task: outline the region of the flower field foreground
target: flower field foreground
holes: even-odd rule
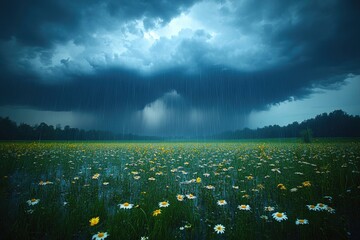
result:
[[[230,239],[346,239],[359,237],[360,195],[360,143],[356,141],[339,142],[319,142],[311,144],[303,144],[291,142],[278,142],[252,143],[248,142],[160,143],[73,143],[57,142],[35,143],[0,143],[0,199],[2,239]]]

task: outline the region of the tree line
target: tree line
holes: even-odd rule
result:
[[[272,125],[261,128],[253,129],[245,128],[241,130],[224,132],[213,137],[217,139],[242,139],[265,138],[292,138],[301,137],[302,134],[308,134],[310,130],[313,137],[360,137],[360,115],[352,116],[341,110],[336,110],[328,114],[324,113],[318,115],[314,118],[306,120],[300,123],[294,122],[286,126]]]
[[[328,114],[325,113],[318,115],[314,118],[306,120],[300,123],[294,122],[286,126],[272,125],[261,128],[253,129],[246,128],[241,130],[225,132],[220,134],[208,137],[212,139],[245,139],[268,138],[293,138],[300,137],[302,133],[316,137],[360,137],[360,116],[353,116],[348,114],[341,110],[336,110]],[[90,130],[86,130],[65,126],[63,129],[59,124],[55,127],[44,122],[38,125],[31,126],[24,123],[18,124],[7,117],[0,117],[0,140],[164,140],[164,138],[148,136],[142,136],[131,134],[116,134],[108,131]]]
[[[18,124],[7,117],[0,117],[0,140],[85,140],[83,141],[90,140],[144,140],[157,139],[156,137],[142,136],[131,134],[115,134],[111,132],[107,131],[93,130],[85,130],[76,128],[72,128],[68,125],[63,128],[59,125],[55,127],[47,124],[43,122],[38,125],[31,126],[24,123]]]

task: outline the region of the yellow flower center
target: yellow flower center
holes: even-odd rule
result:
[[[278,213],[275,215],[279,218],[282,218],[283,216],[283,214],[282,213]]]
[[[244,209],[247,207],[245,205],[241,205],[241,208]]]
[[[304,223],[304,220],[302,219],[299,220],[300,223]]]
[[[318,205],[321,207],[325,206],[321,203]]]
[[[104,233],[103,232],[99,232],[101,233],[98,233],[98,237],[100,238],[104,237]]]
[[[32,198],[34,199],[31,199],[31,202],[36,202],[36,199]]]
[[[217,230],[221,231],[223,229],[221,228],[223,227],[219,226],[218,225]]]
[[[194,196],[191,194],[189,194],[190,199],[192,197]]]
[[[225,202],[225,200],[221,200],[219,201],[221,204]]]
[[[162,201],[164,202],[160,202],[162,203],[160,204],[164,206],[168,204],[167,203],[166,201]]]
[[[310,208],[315,208],[315,206],[314,205],[310,205]]]
[[[126,207],[130,206],[129,205],[128,201],[127,203],[126,201],[123,205]]]

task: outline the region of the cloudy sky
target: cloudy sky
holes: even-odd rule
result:
[[[283,125],[337,109],[342,109],[351,114],[360,114],[360,2],[355,0],[298,1],[224,0],[184,1],[156,0],[121,1],[105,0],[88,0],[66,1],[59,0],[35,1],[13,0],[3,4],[0,10],[0,116],[9,116],[17,122],[59,124],[88,129],[104,129],[119,132],[147,135],[178,136],[196,136],[249,127],[255,128],[270,124]]]

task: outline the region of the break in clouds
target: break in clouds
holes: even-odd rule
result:
[[[76,127],[104,129],[141,134],[170,135],[188,135],[213,133],[245,127],[250,112],[264,110],[275,104],[292,99],[304,99],[316,89],[338,88],[350,76],[358,75],[360,68],[360,5],[358,1],[254,1],[250,0],[236,1],[110,1],[25,1],[15,0],[7,3],[0,9],[0,67],[2,76],[0,82],[0,106],[47,113],[51,112],[64,113],[63,119],[59,118],[59,123],[67,122],[66,117],[71,111],[73,123]],[[25,112],[22,116],[24,123],[33,117]]]

